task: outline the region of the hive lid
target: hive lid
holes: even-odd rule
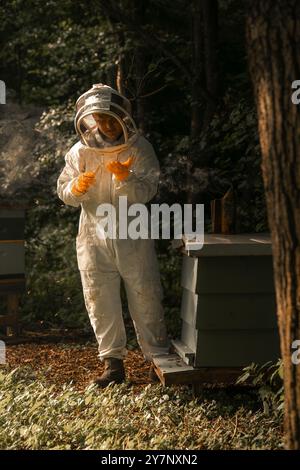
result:
[[[222,234],[206,234],[204,236],[204,243],[202,249],[193,250],[192,245],[192,239],[188,236],[183,236],[184,246],[183,251],[191,257],[213,256],[260,256],[272,255],[272,245],[270,235],[269,233],[232,234],[228,235]]]

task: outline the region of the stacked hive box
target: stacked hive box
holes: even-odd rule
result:
[[[0,313],[0,326],[7,328],[17,335],[19,330],[18,317],[18,306],[20,293],[24,290],[25,285],[24,262],[24,209],[10,206],[0,206],[0,291],[2,307]]]
[[[272,250],[269,236],[265,234],[241,235],[206,235],[203,248],[197,251],[190,250],[184,254],[182,273],[182,285],[183,291],[181,309],[182,326],[181,339],[174,342],[177,352],[187,364],[197,367],[234,367],[245,366],[253,362],[261,364],[280,357],[272,265]]]

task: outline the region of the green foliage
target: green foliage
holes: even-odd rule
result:
[[[135,28],[120,20],[112,22],[98,4],[89,0],[48,0],[44,2],[29,0],[25,8],[23,0],[4,0],[0,7],[1,22],[0,31],[2,64],[0,72],[9,89],[14,89],[19,100],[26,103],[34,103],[47,107],[36,129],[39,136],[29,166],[19,162],[18,173],[23,184],[9,199],[15,202],[19,200],[28,204],[26,224],[26,258],[27,292],[24,298],[22,318],[26,321],[43,320],[49,324],[75,326],[88,324],[82,296],[74,246],[79,214],[78,210],[63,205],[56,196],[56,181],[64,163],[63,157],[76,140],[73,124],[75,99],[95,82],[109,82],[117,60],[121,57],[126,59],[125,91],[135,107],[138,95],[150,95],[145,101],[148,139],[154,144],[161,164],[161,181],[156,202],[186,202],[186,195],[190,190],[195,196],[195,202],[204,202],[207,208],[206,223],[208,227],[210,200],[223,194],[230,183],[237,193],[238,209],[238,231],[262,231],[267,229],[264,196],[260,168],[260,156],[253,99],[249,94],[250,82],[245,70],[244,23],[244,8],[238,0],[220,1],[220,30],[219,59],[221,83],[218,108],[209,128],[200,135],[196,143],[195,162],[190,159],[190,118],[191,90],[189,80],[171,58],[176,57],[184,67],[191,68],[190,4],[184,0],[171,1],[149,0],[141,29],[149,35],[155,35],[168,53],[163,54],[161,49],[150,46]],[[180,256],[169,251],[168,246],[161,241],[158,246],[165,299],[164,303],[169,330],[173,336],[178,334],[180,326]],[[142,51],[145,64],[145,74],[142,78],[135,69],[138,48]],[[115,7],[125,14],[134,14],[131,3],[121,0],[113,3]],[[192,178],[186,179],[189,171]]]
[[[26,102],[50,105],[57,104],[64,102],[70,97],[74,99],[92,84],[101,81],[101,76],[111,65],[112,56],[109,46],[112,42],[105,21],[99,19],[99,15],[91,2],[77,1],[76,5],[70,0],[49,0],[45,3],[38,0],[29,0],[24,7],[23,0],[6,1],[1,3],[0,14],[3,19],[0,29],[0,33],[5,46],[1,48],[0,58],[3,64],[0,69],[8,87],[16,90],[19,99]]]
[[[0,369],[0,449],[76,450],[85,449],[211,449],[277,449],[282,447],[281,422],[274,416],[265,417],[261,411],[244,405],[250,401],[247,394],[237,396],[237,401],[232,401],[232,397],[223,392],[211,390],[204,392],[200,400],[193,399],[190,390],[184,387],[168,388],[157,385],[150,385],[138,390],[131,389],[127,383],[120,386],[111,386],[101,391],[91,386],[80,392],[74,389],[71,383],[58,390],[48,385],[42,377],[43,371],[38,374],[33,372],[28,366],[9,371],[4,368]]]
[[[282,417],[284,410],[284,397],[283,374],[283,363],[281,358],[276,364],[269,362],[261,366],[253,363],[244,369],[244,372],[237,381],[238,384],[242,384],[246,382],[258,388],[258,395],[263,404],[265,415],[275,414]]]
[[[229,94],[224,100],[227,104],[229,109],[218,116],[213,120],[209,130],[209,148],[213,155],[212,162],[215,169],[221,173],[223,178],[227,179],[228,183],[233,186],[236,194],[237,202],[237,220],[238,224],[237,229],[238,232],[259,232],[268,230],[264,190],[261,171],[261,158],[257,127],[256,114],[252,102],[245,99],[240,99],[237,103]]]
[[[188,136],[173,136],[172,141],[173,149],[169,140],[161,144],[160,152],[165,154],[160,187],[160,199],[166,200],[170,203],[177,202],[183,203],[187,193],[192,193],[196,202],[206,203],[206,217],[210,218],[210,200],[222,197],[231,185],[234,189],[236,200],[236,233],[249,232],[259,232],[268,231],[264,189],[261,170],[261,157],[259,144],[255,109],[250,97],[236,99],[235,92],[231,89],[220,104],[219,109],[207,130],[200,135],[196,143],[196,152],[192,161],[187,158],[190,144]],[[187,179],[187,172],[191,173]]]

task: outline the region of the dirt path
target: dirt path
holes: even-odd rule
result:
[[[49,383],[59,386],[72,381],[74,385],[77,389],[82,389],[89,385],[92,380],[102,372],[103,368],[97,355],[97,347],[91,344],[83,345],[79,345],[75,343],[67,344],[32,344],[7,345],[6,357],[7,363],[10,368],[27,365],[45,377]],[[150,383],[148,376],[149,365],[145,361],[140,351],[129,351],[125,360],[125,364],[127,379],[135,386],[144,385]]]

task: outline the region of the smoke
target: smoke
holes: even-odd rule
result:
[[[32,107],[33,106],[23,107],[15,103],[9,103],[0,107],[0,196],[1,200],[11,201],[12,198],[15,199],[30,185],[36,174],[36,164],[33,157],[33,152],[38,134],[34,128],[41,115],[41,109]]]
[[[223,195],[231,185],[229,176],[223,170],[208,167],[198,168],[187,155],[181,155],[171,154],[164,160],[164,164],[161,169],[160,182],[159,190],[161,194],[165,193],[178,197],[184,193],[188,194],[199,195],[199,197],[204,194],[208,195],[212,199]]]

